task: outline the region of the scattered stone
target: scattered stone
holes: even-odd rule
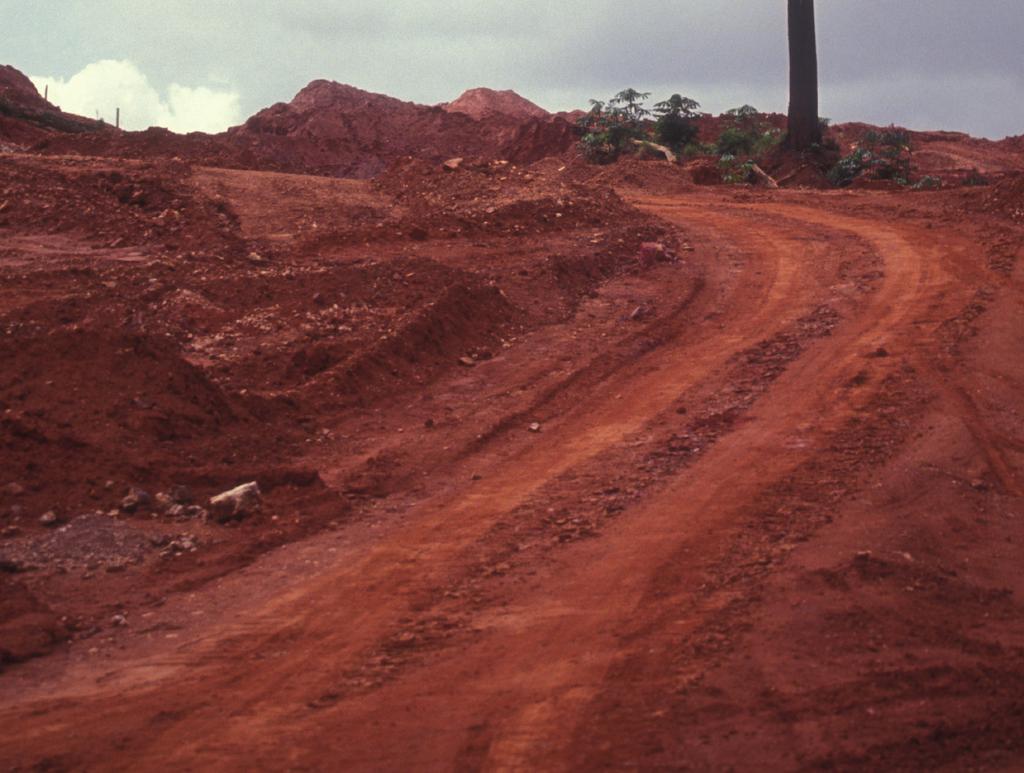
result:
[[[884,347],[879,347],[871,353],[870,357],[875,358],[886,358],[890,356],[888,350]]]
[[[141,507],[146,507],[150,505],[152,501],[151,496],[144,490],[136,487],[132,487],[127,495],[123,499],[121,503],[121,509],[126,512],[133,513]]]
[[[266,258],[260,254],[256,252],[250,252],[248,256],[248,260],[252,263],[258,265],[262,265],[268,262]]]
[[[629,316],[629,320],[634,322],[638,321],[642,321],[647,315],[647,309],[643,306],[639,306],[633,310]]]
[[[529,425],[529,431],[533,433],[538,433],[542,430],[542,426],[539,422],[534,422]]]
[[[124,627],[128,625],[128,621],[125,615],[121,614],[115,614],[111,619],[111,624],[115,627]]]
[[[43,514],[39,519],[39,523],[47,527],[53,527],[59,524],[59,519],[56,513],[52,510]]]
[[[210,503],[210,510],[218,522],[222,522],[244,518],[256,512],[260,509],[262,499],[260,490],[257,482],[249,482],[211,498]]]
[[[458,157],[456,158],[449,159],[442,163],[443,169],[447,171],[455,171],[459,170],[464,160],[462,157]]]
[[[154,498],[154,502],[158,510],[165,512],[167,512],[174,504],[170,495],[164,492],[158,492]]]
[[[465,367],[474,367],[477,363],[472,358],[467,356],[463,356],[458,359],[459,364]]]

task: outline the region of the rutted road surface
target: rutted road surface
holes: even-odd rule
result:
[[[1024,369],[1012,357],[1023,319],[1019,276],[990,271],[976,232],[883,213],[886,198],[838,199],[782,195],[758,202],[705,194],[639,199],[640,206],[682,227],[698,245],[702,281],[686,301],[667,297],[645,352],[603,365],[593,352],[564,351],[578,370],[547,398],[563,407],[536,434],[498,432],[444,470],[421,461],[428,492],[383,529],[355,527],[315,538],[301,548],[320,568],[286,580],[259,564],[234,583],[236,597],[252,591],[237,613],[162,643],[127,649],[117,667],[77,660],[60,674],[53,662],[0,679],[0,757],[12,767],[127,769],[484,769],[488,770],[906,768],[972,765],[1008,769],[1021,759],[1024,629],[1017,599],[1024,588],[1014,558],[1024,527],[1021,417],[1002,422],[1024,380]],[[220,591],[196,593],[197,612]]]

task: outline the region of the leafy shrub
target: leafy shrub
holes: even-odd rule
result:
[[[869,175],[873,179],[892,180],[901,185],[907,185],[910,177],[912,156],[911,138],[908,132],[891,126],[890,129],[880,132],[872,131],[866,132],[852,153],[841,159],[828,173],[829,180],[835,185],[842,187],[851,184],[858,176]]]
[[[747,159],[742,161],[734,155],[724,154],[719,161],[719,168],[721,169],[723,182],[729,184],[739,184],[749,182],[754,165],[753,159]]]
[[[589,161],[597,163],[609,163],[615,161],[630,144],[631,140],[643,138],[645,134],[641,121],[651,113],[642,106],[649,95],[630,88],[620,92],[607,103],[591,99],[591,110],[577,122],[584,131],[584,135],[578,145],[581,152]]]
[[[763,115],[752,105],[744,105],[730,110],[723,114],[728,125],[721,133],[717,142],[717,152],[721,155],[741,156],[739,155],[758,156],[767,152],[782,140],[781,132],[774,129],[765,121]]]

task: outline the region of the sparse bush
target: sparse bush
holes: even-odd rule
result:
[[[769,151],[782,140],[782,133],[768,125],[763,116],[754,106],[744,105],[726,112],[724,116],[728,124],[721,133],[717,142],[717,151],[720,155],[743,156],[759,156]]]
[[[722,173],[722,181],[727,184],[740,184],[749,182],[754,165],[753,159],[741,160],[735,156],[730,154],[723,154],[719,161],[719,167]]]
[[[925,176],[912,186],[912,189],[917,190],[936,190],[942,188],[942,182],[940,178],[932,176]]]
[[[829,180],[835,185],[842,187],[850,184],[858,177],[869,174],[871,179],[892,180],[901,185],[908,185],[911,172],[912,151],[910,134],[906,131],[891,127],[883,132],[868,131],[863,137],[852,153],[841,159],[828,173]]]
[[[585,132],[578,146],[585,158],[595,163],[609,163],[614,161],[626,150],[633,139],[640,139],[645,136],[641,121],[651,113],[642,106],[649,95],[630,88],[620,92],[607,103],[591,99],[591,110],[579,120],[578,124]]]
[[[689,157],[710,156],[717,155],[717,146],[713,143],[692,142],[683,148],[683,155]]]

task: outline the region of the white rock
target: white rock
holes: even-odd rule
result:
[[[243,518],[256,512],[260,509],[262,496],[257,482],[250,482],[220,494],[210,499],[210,509],[216,520],[222,522],[227,520]]]

